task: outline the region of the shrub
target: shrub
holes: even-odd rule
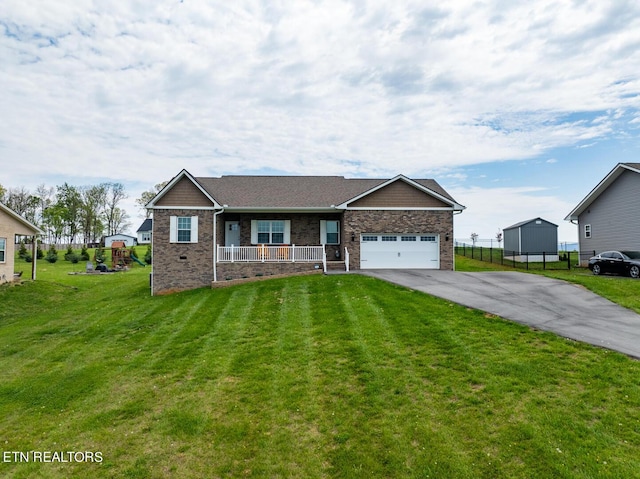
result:
[[[31,263],[33,260],[32,254],[28,253],[24,256],[24,260],[28,263]]]
[[[23,240],[21,240],[19,244],[20,244],[19,251],[19,256],[20,258],[25,259],[28,253],[28,251]]]
[[[90,257],[86,245],[83,245],[82,250],[81,248],[80,259],[83,261],[89,261]]]
[[[94,259],[97,262],[104,263],[106,259],[104,248],[101,246],[95,250]]]
[[[69,245],[66,252],[64,256],[64,258],[66,261],[70,261],[71,259],[71,257],[74,253],[73,248]]]
[[[133,256],[138,257],[136,251],[135,246],[132,245],[129,249],[130,256]]]
[[[58,260],[58,256],[57,251],[54,246],[55,245],[51,245],[45,258],[45,260],[49,262],[50,263],[54,263]]]
[[[65,257],[66,260],[72,262],[70,263],[76,264],[78,263],[80,259],[80,255],[79,255],[75,253],[70,253],[72,254],[66,254]]]
[[[37,246],[36,255],[37,259],[43,259],[44,257],[44,253],[41,247],[40,243],[39,242]]]
[[[144,259],[145,263],[151,265],[152,263],[152,250],[151,245],[148,245],[147,248]]]

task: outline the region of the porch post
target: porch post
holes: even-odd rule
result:
[[[213,281],[217,283],[217,266],[219,250],[219,247],[217,243],[217,216],[225,211],[223,207],[220,211],[214,212],[213,217],[213,248],[212,246],[213,252]]]
[[[295,262],[295,244],[292,244],[291,247],[291,252],[292,262]]]
[[[32,245],[32,269],[31,278],[32,280],[36,280],[37,261],[37,243],[38,239],[36,235],[35,235],[31,238],[33,238]]]

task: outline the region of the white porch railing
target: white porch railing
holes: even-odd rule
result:
[[[323,262],[323,264],[326,260],[323,246],[300,246],[292,245],[270,246],[266,245],[248,246],[223,246],[217,245],[217,261],[222,262]]]

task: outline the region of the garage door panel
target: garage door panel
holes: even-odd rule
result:
[[[400,269],[410,269],[414,268],[425,269],[439,269],[439,244],[437,235],[429,234],[398,234],[389,233],[385,234],[366,234],[361,236],[361,269],[381,269],[385,268]]]

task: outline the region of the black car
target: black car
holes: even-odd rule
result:
[[[588,266],[591,271],[596,275],[605,273],[622,274],[631,276],[633,278],[640,278],[640,251],[607,251],[590,258]]]

